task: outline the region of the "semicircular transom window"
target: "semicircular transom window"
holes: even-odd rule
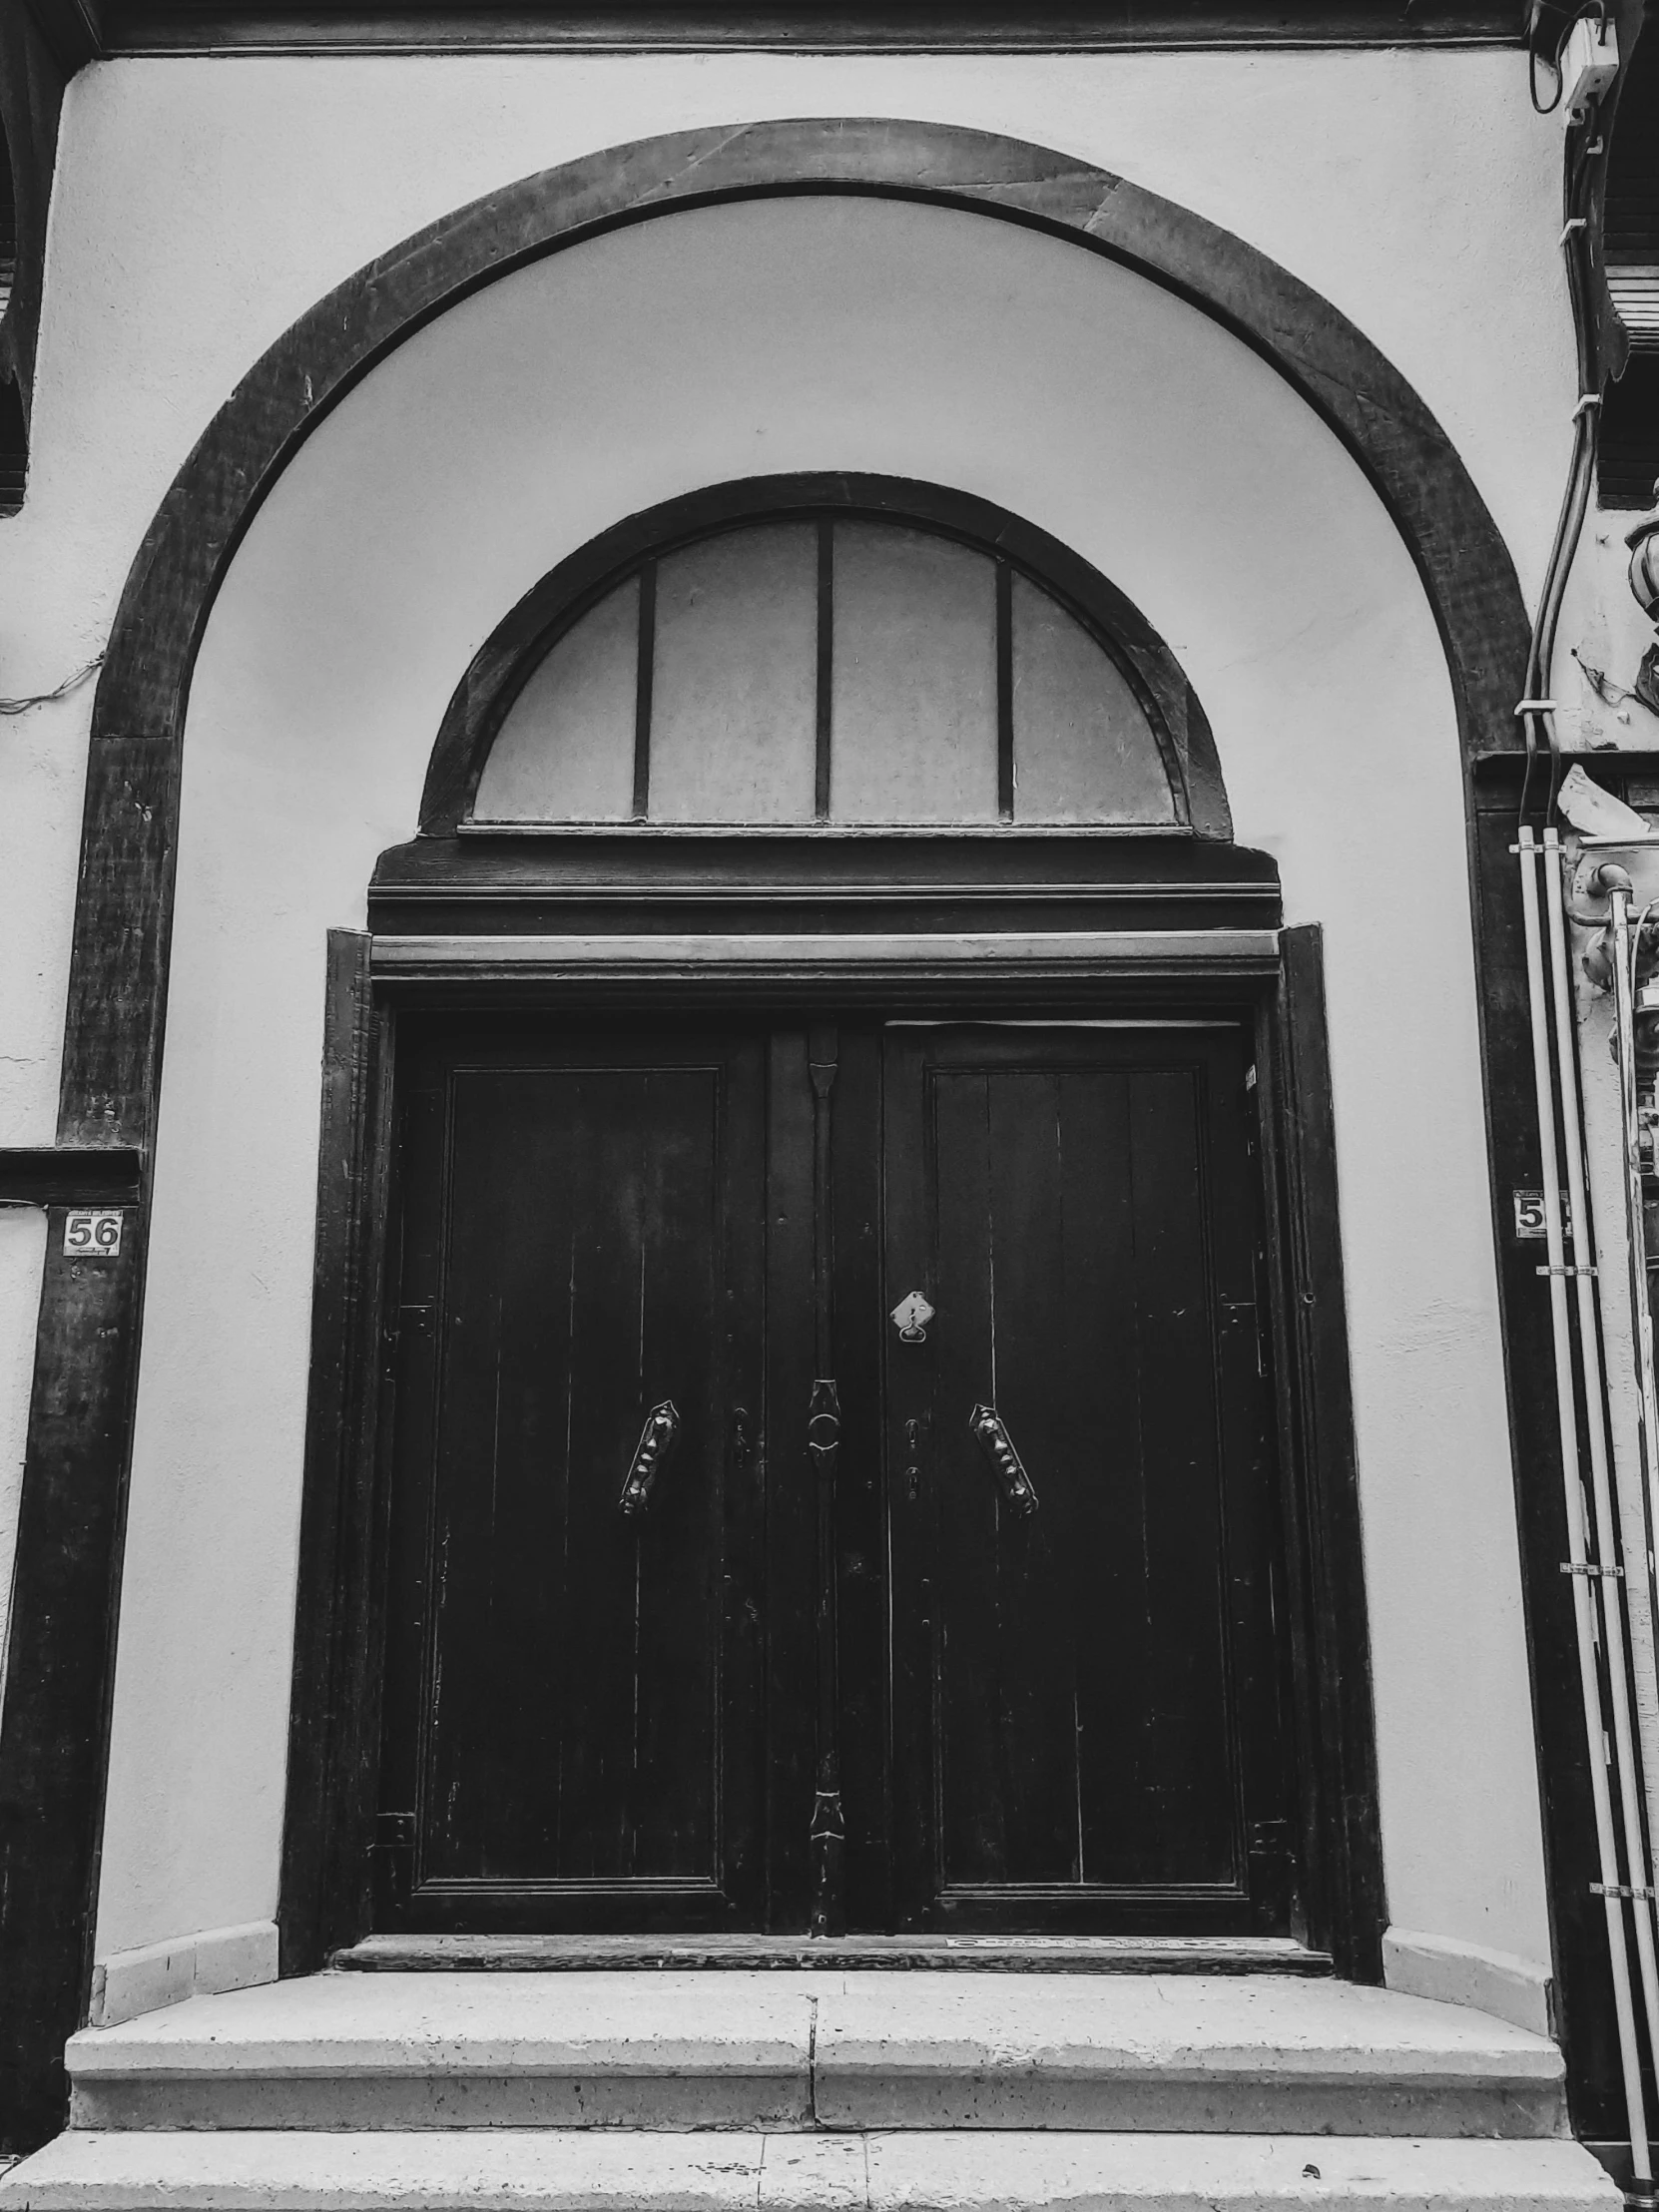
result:
[[[1147,686],[1101,631],[1040,581],[992,549],[904,521],[839,515],[754,520],[643,560],[583,607],[532,667],[502,719],[475,792],[473,822],[780,826],[1082,825],[1169,828],[1189,821],[1177,752]]]

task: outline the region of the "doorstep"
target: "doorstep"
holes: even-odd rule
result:
[[[688,1970],[758,1967],[807,1970],[911,1969],[1046,1972],[1331,1974],[1332,1955],[1285,1937],[897,1936],[823,1937],[753,1935],[681,1935],[515,1936],[511,1935],[374,1935],[332,1955],[330,1966],[347,1971],[578,1971],[675,1968]]]
[[[188,2001],[107,2029],[81,2031],[67,2046],[74,2127],[86,2129],[340,2129],[563,2128],[811,2130],[1047,2130],[1545,2138],[1566,2133],[1561,2054],[1549,2040],[1473,2010],[1330,1979],[1264,1975],[729,1970],[702,1972],[331,1972]]]
[[[845,2136],[574,2133],[539,2130],[394,2133],[66,2134],[0,2179],[0,2212],[1620,2212],[1618,2191],[1592,2157],[1572,2141],[1425,2140],[1143,2134],[904,2133]]]

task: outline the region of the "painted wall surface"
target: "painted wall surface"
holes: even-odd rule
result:
[[[1546,1941],[1481,1141],[1455,740],[1439,644],[1403,550],[1355,468],[1272,373],[1203,320],[1077,251],[983,221],[860,206],[790,216],[679,217],[494,287],[380,369],[310,443],[253,530],[210,629],[188,730],[179,918],[99,1946],[105,1950],[266,1917],[275,1905],[304,1382],[323,928],[357,920],[374,851],[407,834],[437,714],[476,645],[536,574],[618,516],[709,479],[789,467],[858,467],[932,476],[1004,502],[1076,545],[1137,599],[1185,661],[1217,730],[1242,837],[1279,853],[1293,915],[1327,923],[1392,1916],[1402,1924],[1537,1957]],[[0,530],[0,685],[12,693],[56,684],[104,638],[128,563],[173,473],[237,378],[316,295],[409,231],[495,184],[612,143],[695,124],[792,114],[895,114],[1005,131],[1113,168],[1232,229],[1329,295],[1411,377],[1456,441],[1533,588],[1565,469],[1573,381],[1558,258],[1558,133],[1529,114],[1522,65],[1504,52],[1052,58],[502,57],[141,62],[103,65],[76,79],[66,110],[40,355],[29,504]],[[0,876],[8,1062],[0,1062],[0,1141],[51,1133],[88,700],[85,692],[23,723],[41,832]],[[1431,1220],[1440,1256],[1425,1288],[1418,1240]]]
[[[1535,1956],[1543,1940],[1536,1811],[1486,1208],[1455,730],[1432,619],[1402,545],[1352,461],[1271,370],[1192,308],[1077,249],[979,218],[863,201],[784,202],[666,218],[507,278],[418,335],[332,413],[286,473],[240,551],[206,633],[189,718],[172,997],[99,1948],[269,1912],[275,1898],[305,1370],[323,926],[356,917],[376,850],[408,833],[440,711],[478,641],[538,575],[618,516],[743,472],[840,467],[924,476],[1011,506],[1080,550],[1132,595],[1187,667],[1217,731],[1240,836],[1279,855],[1292,918],[1327,922],[1390,1895],[1394,1917]],[[1226,593],[1207,590],[1203,546],[1235,547]],[[1437,1265],[1425,1283],[1420,1221],[1437,1223]]]
[[[1505,534],[1529,595],[1542,570],[1570,442],[1571,348],[1559,255],[1559,127],[1531,115],[1521,61],[1509,52],[1411,52],[871,58],[815,56],[207,58],[102,63],[73,80],[64,111],[37,370],[29,495],[22,514],[0,523],[0,695],[50,690],[101,646],[142,533],[192,445],[248,367],[319,295],[403,236],[496,185],[613,143],[697,125],[789,115],[893,115],[993,129],[1077,155],[1190,206],[1279,260],[1353,317],[1417,387],[1454,439]],[[90,694],[7,725],[0,761],[7,865],[0,869],[0,1141],[42,1141],[52,1134]]]

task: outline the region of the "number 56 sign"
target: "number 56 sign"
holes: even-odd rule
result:
[[[67,1256],[93,1258],[112,1258],[120,1254],[124,1214],[121,1209],[99,1210],[76,1209],[67,1214],[63,1251]]]

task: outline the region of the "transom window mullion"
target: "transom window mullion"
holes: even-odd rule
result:
[[[655,666],[657,561],[648,559],[640,571],[633,805],[634,820],[644,822],[649,818],[650,794],[650,745]]]

